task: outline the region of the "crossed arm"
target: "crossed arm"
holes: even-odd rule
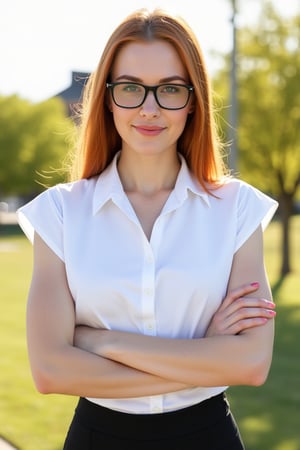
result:
[[[203,339],[171,339],[145,336],[132,333],[92,329],[87,327],[75,327],[74,305],[67,283],[64,264],[47,246],[39,236],[35,234],[34,253],[34,268],[27,309],[27,328],[29,357],[33,375],[38,390],[43,393],[58,393],[96,397],[120,398],[159,394],[180,390],[190,386],[210,386],[243,384],[258,385],[264,382],[269,370],[272,355],[274,306],[271,302],[271,294],[265,272],[263,260],[262,232],[259,228],[235,255],[227,296],[213,318]],[[254,281],[260,284],[250,285]]]

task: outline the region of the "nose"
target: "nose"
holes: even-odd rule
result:
[[[140,108],[140,114],[145,117],[146,116],[155,117],[159,115],[160,113],[160,108],[155,98],[154,93],[155,92],[149,91],[148,92],[144,101]]]

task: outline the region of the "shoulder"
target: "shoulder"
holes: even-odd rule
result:
[[[66,212],[74,214],[79,210],[83,204],[91,204],[97,180],[97,178],[93,178],[89,179],[84,179],[73,182],[61,183],[48,188],[17,210],[21,213],[34,213],[44,215],[53,213],[60,217],[64,216]]]
[[[94,190],[97,179],[97,176],[89,179],[83,179],[71,182],[61,183],[47,189],[48,195],[57,195],[57,194],[69,196],[81,194],[83,195]]]
[[[225,177],[221,182],[219,187],[218,187],[216,191],[220,193],[229,193],[238,192],[242,190],[254,189],[254,187],[246,182],[240,179],[232,177]]]
[[[239,200],[250,194],[254,194],[255,192],[260,193],[255,187],[240,179],[231,177],[226,177],[220,182],[219,186],[215,187],[210,191],[213,197],[224,200],[231,201]]]
[[[82,179],[77,181],[65,183],[61,183],[47,189],[42,195],[46,196],[49,200],[58,203],[63,203],[61,204],[85,201],[89,198],[93,199],[92,198],[94,193],[97,178],[94,177],[90,179]]]
[[[257,200],[262,199],[267,199],[272,200],[271,197],[254,186],[238,178],[229,177],[224,179],[220,186],[219,186],[210,192],[218,198],[230,200],[237,199],[240,201],[242,201],[250,197],[256,198]]]
[[[221,200],[232,212],[235,208],[240,215],[243,212],[251,214],[255,214],[255,210],[258,215],[260,210],[267,212],[272,216],[278,207],[278,202],[267,194],[250,184],[242,180],[235,178],[226,178],[221,186],[213,190],[214,199]]]

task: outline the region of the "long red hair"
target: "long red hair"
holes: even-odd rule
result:
[[[222,147],[215,125],[209,81],[201,49],[195,35],[188,25],[182,18],[173,16],[158,8],[152,12],[145,9],[141,9],[127,17],[114,31],[107,43],[97,68],[88,81],[84,91],[79,130],[79,137],[76,156],[73,163],[72,172],[72,179],[89,178],[99,174],[109,165],[117,151],[121,150],[121,139],[114,125],[112,114],[108,107],[106,82],[110,80],[111,69],[118,51],[124,44],[138,41],[165,40],[173,45],[182,61],[189,75],[190,82],[194,87],[194,106],[193,113],[189,114],[185,128],[178,142],[178,150],[185,158],[190,169],[203,187],[207,191],[207,183],[216,184],[223,178],[225,171],[222,156]]]

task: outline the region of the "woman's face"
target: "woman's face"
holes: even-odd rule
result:
[[[191,99],[184,108],[176,110],[169,110],[161,108],[154,97],[154,93],[149,91],[143,105],[130,109],[126,109],[116,105],[110,95],[109,105],[113,115],[115,126],[122,140],[122,150],[137,152],[141,154],[158,154],[162,152],[176,152],[177,146],[177,141],[184,129],[188,115],[192,110]],[[180,84],[189,84],[188,75],[180,58],[172,45],[162,40],[131,43],[126,44],[118,53],[112,69],[112,82],[141,83],[148,86],[158,85],[163,83]],[[135,91],[135,87],[126,86],[124,91]]]

